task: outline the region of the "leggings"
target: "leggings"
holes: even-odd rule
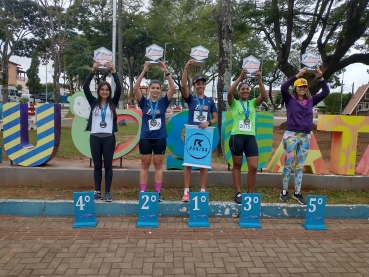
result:
[[[295,156],[296,155],[294,181],[295,179],[295,192],[301,192],[301,187],[303,171],[304,164],[306,160],[309,151],[310,145],[310,134],[308,133],[290,131],[286,130],[283,137],[283,145],[285,153],[285,160],[283,174],[283,189],[287,191],[291,172],[293,165]]]
[[[107,137],[99,137],[94,135],[90,135],[90,147],[93,161],[94,165],[94,175],[95,191],[101,191],[102,171],[102,156],[104,160],[105,176],[105,192],[110,192],[110,189],[113,175],[112,164],[116,140],[115,139],[115,134]]]

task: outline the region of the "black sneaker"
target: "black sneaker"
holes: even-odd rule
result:
[[[110,194],[110,192],[106,192],[104,198],[106,203],[107,202],[112,202],[111,192]]]
[[[162,198],[160,193],[159,192],[158,202],[162,202]]]
[[[238,191],[235,195],[234,199],[235,203],[240,204],[241,204],[242,200],[242,194],[239,192]]]
[[[282,190],[282,192],[280,194],[279,199],[282,201],[286,202],[288,199],[288,191],[284,190]]]
[[[94,194],[94,200],[101,200],[102,199],[101,192],[99,192],[95,191]]]
[[[301,193],[293,193],[295,194],[291,197],[296,200],[301,204],[304,205],[306,205],[306,201],[303,197]]]

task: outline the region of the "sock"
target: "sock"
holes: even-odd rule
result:
[[[145,192],[146,190],[146,184],[140,184],[140,188],[141,192]]]
[[[184,188],[184,194],[188,194],[189,192],[189,188]]]
[[[155,183],[156,189],[156,191],[160,193],[161,191],[161,189],[162,183]]]
[[[286,195],[287,193],[286,189],[285,191],[284,189],[282,192],[282,195]]]
[[[205,188],[201,188],[200,191],[201,192],[206,192],[206,189]]]

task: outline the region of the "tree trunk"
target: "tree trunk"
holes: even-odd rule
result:
[[[8,102],[8,66],[8,61],[9,63],[8,56],[6,55],[4,55],[2,72],[2,83],[3,87],[2,88],[3,102]]]
[[[222,117],[222,112],[226,110],[226,105],[223,101],[223,91],[228,91],[231,82],[232,52],[232,46],[233,30],[231,26],[231,17],[230,10],[231,0],[219,0],[219,9],[213,8],[213,16],[217,27],[217,31],[219,47],[219,56],[220,58],[218,66],[218,79],[217,88],[218,110],[218,124],[219,130],[221,133]],[[221,145],[221,138],[218,143],[217,149],[216,149],[218,156],[223,156],[223,153]]]
[[[269,98],[271,102],[273,110],[274,113],[276,109],[276,106],[273,99],[272,90],[272,84],[270,84],[269,87]]]

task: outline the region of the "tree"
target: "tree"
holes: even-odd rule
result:
[[[28,88],[30,93],[33,93],[31,94],[36,95],[36,93],[40,92],[41,88],[41,85],[39,75],[39,66],[40,62],[38,57],[38,53],[39,52],[35,51],[32,56],[30,68],[26,71],[27,76],[28,80],[26,84],[26,85]]]
[[[335,114],[340,112],[340,104],[341,94],[336,92],[332,92],[324,99],[324,103],[326,107],[322,110],[325,112],[331,114]]]
[[[305,0],[301,1],[289,0],[280,1],[276,0],[260,2],[251,0],[242,2],[241,6],[244,13],[243,17],[246,22],[263,34],[261,39],[265,38],[271,46],[277,56],[277,64],[279,69],[288,77],[295,75],[299,68],[290,63],[290,56],[294,51],[299,56],[310,50],[318,52],[322,61],[321,69],[325,79],[329,80],[336,72],[353,63],[360,63],[369,64],[369,54],[365,49],[360,53],[350,54],[350,49],[354,47],[356,42],[368,35],[369,17],[368,7],[369,0],[350,0],[346,1],[322,0],[313,2]],[[306,76],[309,82],[309,90],[314,94],[319,91],[320,84],[311,73]]]
[[[80,90],[91,68],[93,61],[91,53],[92,51],[89,47],[88,42],[83,37],[79,36],[78,37],[71,39],[68,44],[65,48],[63,62],[64,60],[64,68],[68,81],[69,85],[69,89],[72,95],[76,90]]]
[[[63,63],[63,53],[67,43],[68,39],[72,34],[70,25],[73,21],[74,15],[79,6],[79,0],[55,0],[35,0],[38,5],[39,11],[43,13],[42,22],[50,47],[47,51],[46,59],[47,61],[50,57],[53,62],[53,91],[55,98],[55,102],[59,104],[60,96],[60,86],[59,82],[62,71]]]
[[[39,19],[36,6],[33,1],[23,0],[0,0],[1,9],[0,10],[0,55],[1,59],[0,63],[1,73],[0,80],[3,87],[3,101],[8,102],[8,65],[10,57],[15,53],[18,47],[20,47],[37,28]]]
[[[226,106],[223,100],[222,95],[223,91],[228,91],[230,85],[232,73],[231,74],[232,66],[232,39],[233,31],[231,25],[230,0],[220,0],[219,9],[214,9],[213,14],[217,29],[219,48],[219,52],[218,79],[217,89],[218,107],[218,124],[219,130],[221,130],[222,120],[222,112],[226,110]],[[223,155],[222,146],[220,141],[218,142],[217,151],[219,156]]]

